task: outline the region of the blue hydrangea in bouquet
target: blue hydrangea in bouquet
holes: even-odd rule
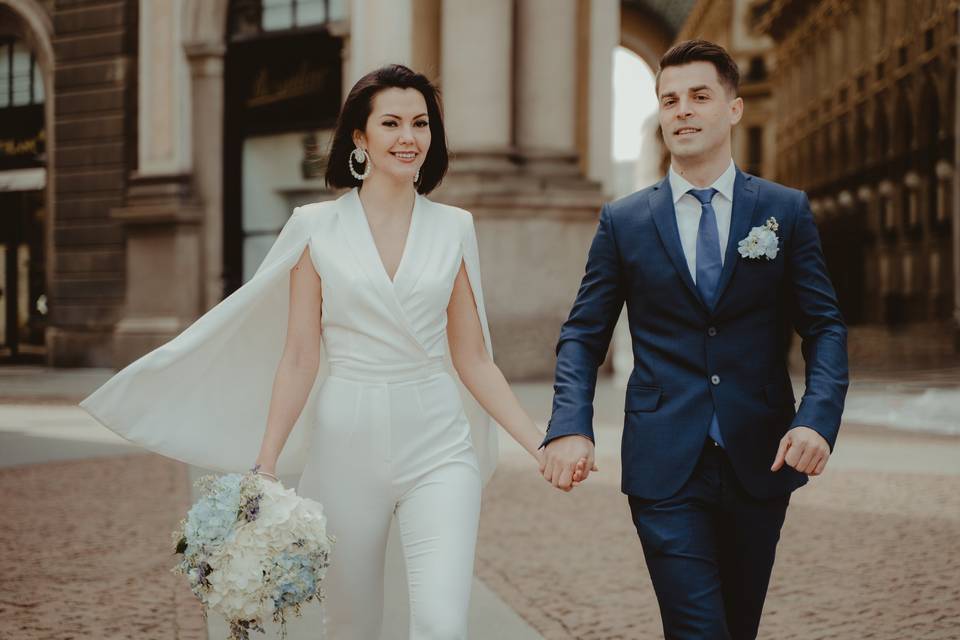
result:
[[[264,632],[263,620],[268,617],[281,624],[281,637],[286,637],[286,621],[289,614],[301,615],[301,605],[315,599],[320,604],[323,600],[322,582],[326,573],[334,540],[326,531],[326,519],[321,503],[297,496],[294,490],[284,488],[281,483],[252,473],[202,477],[196,483],[203,495],[191,508],[174,533],[175,553],[183,556],[172,572],[186,576],[193,592],[204,604],[204,617],[211,611],[221,614],[230,625],[230,640],[248,640],[250,630]]]

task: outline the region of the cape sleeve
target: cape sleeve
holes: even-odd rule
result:
[[[310,242],[310,213],[296,208],[252,278],[172,339],[122,369],[78,405],[115,433],[149,450],[203,468],[226,472],[243,471],[253,466],[265,430],[275,373],[285,343],[289,302],[289,272]],[[326,357],[323,353],[317,378],[277,463],[277,473],[293,474],[302,472],[311,436],[317,391],[325,377]]]
[[[484,484],[488,482],[496,468],[498,456],[498,426],[489,416],[459,379],[448,353],[448,366],[458,383],[465,412],[471,426],[471,438],[478,457],[481,477]],[[493,352],[481,283],[478,244],[472,215],[464,210],[464,228],[461,240],[463,259],[480,321],[486,348],[492,360]]]

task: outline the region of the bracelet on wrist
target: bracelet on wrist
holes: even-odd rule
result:
[[[279,478],[275,475],[271,473],[259,470],[261,465],[257,462],[250,470],[251,472],[259,475],[263,475],[271,478],[279,482]]]

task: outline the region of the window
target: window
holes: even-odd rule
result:
[[[755,56],[750,59],[746,81],[751,82],[760,82],[765,80],[767,76],[767,72],[765,62],[763,56]]]
[[[29,49],[21,42],[8,38],[0,38],[0,108],[14,107],[35,104],[42,104],[44,99],[42,76],[38,65]]]
[[[329,22],[345,19],[347,14],[347,0],[235,0],[231,6],[231,34],[235,37],[255,36],[265,32],[299,29],[324,25]]]

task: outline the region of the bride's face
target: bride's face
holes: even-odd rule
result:
[[[403,89],[394,87],[382,90],[374,96],[370,115],[364,132],[356,131],[353,142],[367,150],[371,160],[373,173],[379,172],[395,180],[413,182],[417,172],[424,162],[431,142],[431,138],[426,101],[420,91],[412,88]]]

